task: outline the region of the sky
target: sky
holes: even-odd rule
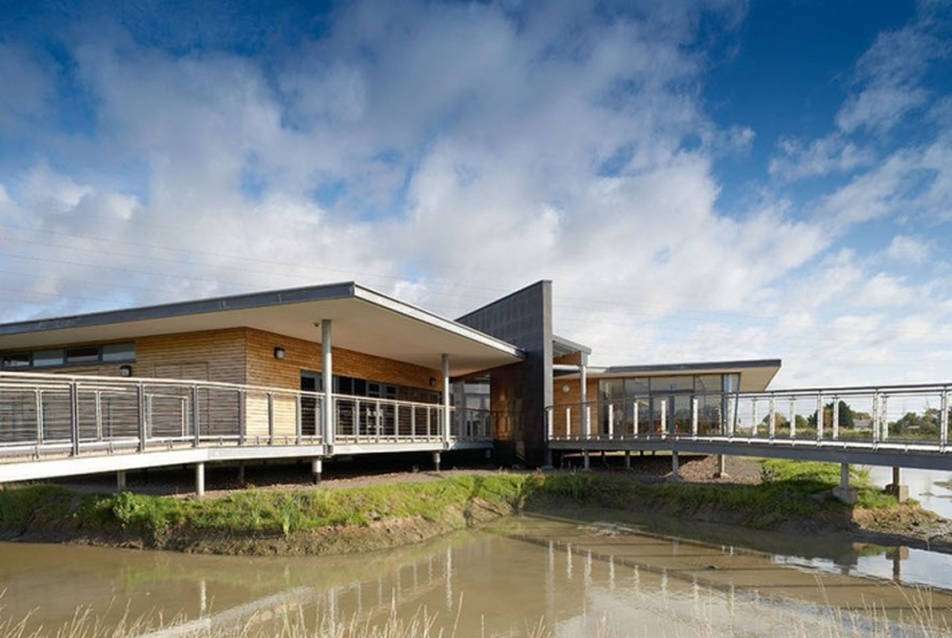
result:
[[[352,279],[452,318],[540,279],[553,280],[555,332],[593,348],[593,365],[629,365],[772,358],[784,361],[772,387],[952,382],[952,22],[952,3],[935,0],[768,0],[598,1],[582,0],[466,2],[361,0],[349,3],[0,0],[0,323]]]

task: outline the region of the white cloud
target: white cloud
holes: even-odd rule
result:
[[[923,263],[929,259],[931,251],[929,244],[916,237],[904,235],[896,235],[891,241],[886,250],[886,255],[891,259],[900,263],[917,264]]]

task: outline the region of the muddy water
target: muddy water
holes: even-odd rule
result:
[[[591,511],[588,522],[543,518],[514,518],[485,531],[460,534],[418,547],[351,557],[246,559],[52,545],[0,544],[0,622],[25,618],[30,629],[43,625],[43,635],[70,622],[79,607],[105,628],[129,618],[142,620],[124,635],[167,637],[187,635],[189,629],[246,626],[251,634],[274,635],[287,620],[323,630],[355,619],[384,624],[393,610],[406,623],[425,614],[434,623],[430,635],[489,637],[525,635],[541,622],[552,636],[847,635],[857,626],[864,635],[888,621],[892,635],[907,635],[894,623],[923,618],[916,608],[924,596],[920,590],[895,584],[892,574],[880,579],[854,576],[855,565],[829,570],[786,564],[780,553],[743,550],[729,544],[701,543],[638,533],[637,525]],[[934,590],[928,604],[932,623],[952,627],[952,594]],[[844,611],[831,614],[830,605]]]
[[[952,473],[934,470],[902,469],[900,475],[901,483],[908,486],[910,497],[918,500],[923,507],[933,511],[945,518],[952,519],[952,491],[938,483],[947,483],[952,480]],[[877,466],[863,467],[869,471],[871,482],[879,486],[884,487],[892,482],[892,468]]]

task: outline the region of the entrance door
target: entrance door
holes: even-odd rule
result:
[[[318,400],[316,396],[307,394],[301,396],[301,434],[304,436],[313,436],[317,434],[317,406]],[[302,371],[300,379],[300,388],[302,392],[315,393],[322,392],[323,388],[321,373]]]

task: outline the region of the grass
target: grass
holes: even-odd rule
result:
[[[651,507],[654,511],[673,516],[704,515],[757,529],[770,528],[791,520],[822,517],[848,517],[849,508],[832,497],[832,488],[839,484],[839,464],[763,460],[764,482],[758,485],[675,484],[643,483],[616,475],[581,473],[460,475],[427,482],[391,483],[336,489],[265,490],[252,488],[201,501],[133,493],[84,495],[54,486],[34,486],[0,490],[0,529],[14,535],[29,531],[91,535],[136,536],[146,539],[145,546],[161,547],[170,534],[187,530],[195,536],[238,535],[246,537],[284,537],[329,528],[361,529],[390,521],[416,520],[431,524],[432,534],[465,527],[474,521],[527,509],[541,509],[564,502],[611,508]],[[859,491],[859,508],[884,508],[895,504],[897,500],[870,485],[861,471],[852,478]]]

